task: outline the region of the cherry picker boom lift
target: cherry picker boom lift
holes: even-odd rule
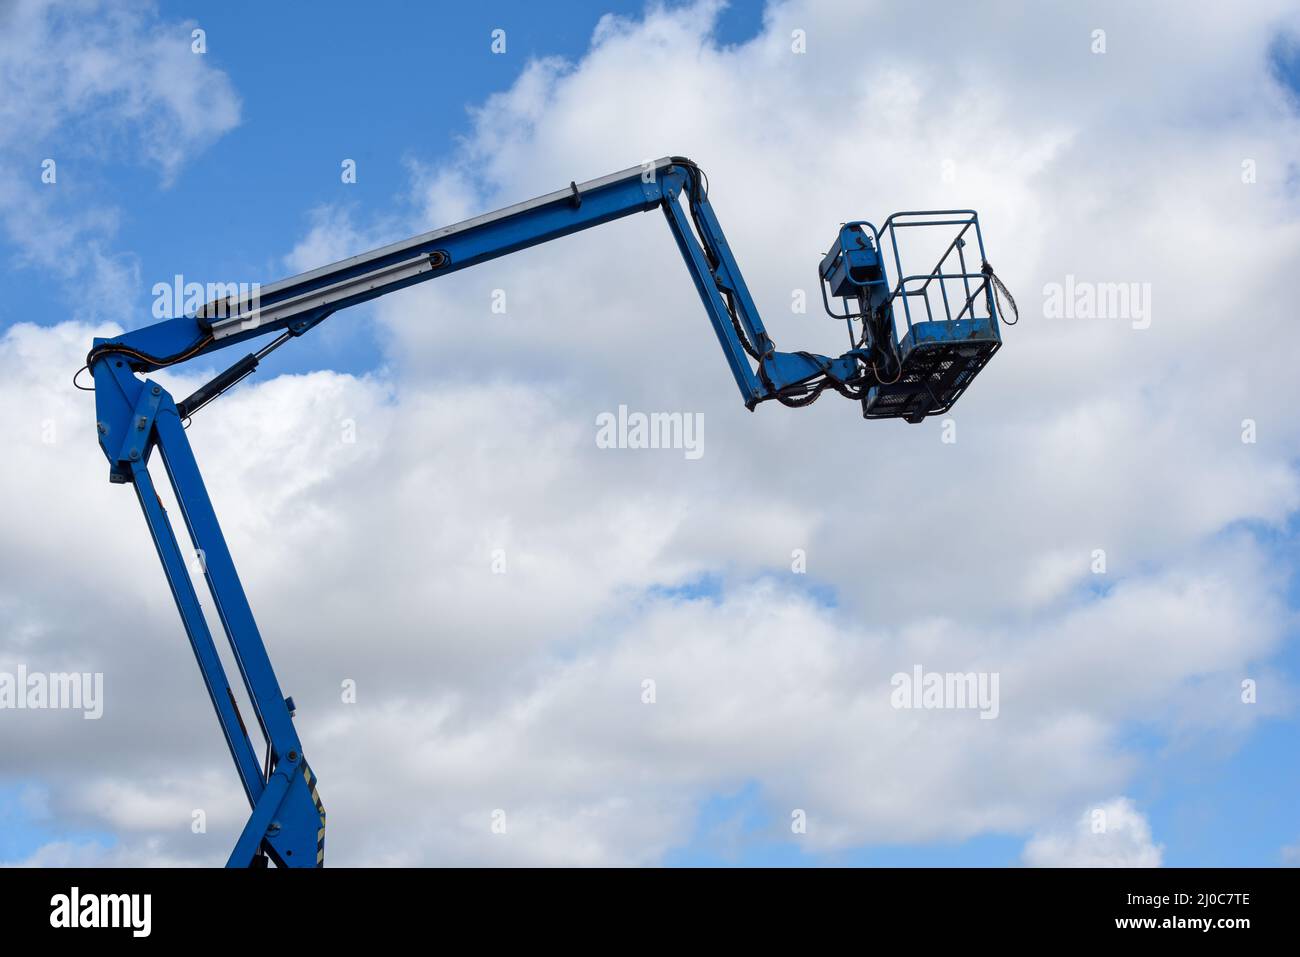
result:
[[[210,301],[193,313],[94,342],[85,365],[93,375],[99,443],[110,464],[109,481],[133,485],[252,811],[229,858],[228,866],[320,866],[324,858],[325,811],[292,719],[295,705],[280,688],[186,435],[186,423],[198,410],[252,373],[265,356],[334,313],[391,292],[638,212],[662,209],[748,409],[771,399],[795,407],[809,404],[828,388],[860,403],[864,417],[919,421],[948,410],[1000,346],[996,297],[1005,292],[985,259],[978,218],[971,209],[896,213],[878,229],[864,220],[844,224],[819,268],[825,310],[848,325],[850,349],[836,358],[774,349],[709,201],[707,179],[697,165],[683,157],[665,157],[396,243],[259,288],[258,295]],[[147,464],[159,452],[267,748],[262,763],[241,715],[171,523],[156,492]],[[275,335],[269,341],[178,402],[159,384],[141,376],[256,338]],[[904,275],[899,250],[900,232],[920,227],[956,230],[937,266],[930,272]],[[887,268],[886,243],[898,278],[892,285]]]

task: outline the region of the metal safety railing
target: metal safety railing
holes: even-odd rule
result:
[[[897,321],[896,303],[901,302],[907,331],[911,332],[915,321],[910,300],[920,297],[925,309],[925,321],[953,321],[968,318],[995,322],[997,312],[988,276],[983,270],[986,259],[977,213],[973,210],[926,210],[893,213],[878,232],[878,246],[884,255],[883,240],[887,238],[899,280],[890,295],[889,304]],[[899,244],[899,229],[938,226],[959,227],[932,270],[926,273],[904,275]],[[968,233],[973,230],[979,261],[973,269],[967,258]],[[937,287],[944,314],[938,320],[931,299],[932,284]],[[976,316],[976,303],[982,296],[987,307],[987,315]],[[949,296],[949,284],[958,285],[959,295]],[[960,307],[954,316],[954,299],[958,299]]]

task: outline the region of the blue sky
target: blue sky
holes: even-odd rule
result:
[[[171,186],[160,185],[158,171],[122,154],[105,161],[91,147],[78,148],[75,129],[65,129],[53,143],[33,143],[23,159],[36,167],[57,146],[62,184],[84,196],[129,195],[132,201],[119,207],[118,245],[136,259],[142,276],[263,276],[266,283],[290,274],[282,259],[307,228],[311,209],[340,202],[361,218],[389,215],[409,200],[411,159],[433,165],[452,154],[457,140],[468,132],[468,110],[511,85],[528,58],[581,56],[602,14],[639,14],[643,3],[566,3],[562,11],[520,1],[473,5],[411,4],[379,17],[358,16],[355,6],[326,0],[309,17],[293,7],[237,2],[200,8],[191,4],[162,2],[159,10],[168,19],[193,21],[207,32],[211,64],[234,77],[242,102],[241,122],[216,148],[197,154]],[[361,328],[365,311],[358,310],[301,350],[275,357],[268,370],[297,370],[325,366],[359,372],[379,361],[374,340]],[[50,311],[49,295],[28,270],[0,273],[0,291],[13,305],[11,316]],[[738,3],[724,11],[716,30],[720,43],[737,42],[751,36],[760,24],[762,4]],[[489,56],[492,30],[508,25],[506,54]],[[140,316],[149,317],[151,284],[141,282],[133,305]],[[342,185],[339,165],[345,157],[357,161],[359,174],[355,184]],[[71,297],[63,307],[76,311],[78,302]]]
[[[396,240],[420,212],[412,169],[463,164],[463,142],[476,135],[470,112],[515,86],[530,61],[552,56],[580,64],[602,14],[642,15],[643,3],[567,3],[560,9],[529,3],[396,5],[364,16],[353,3],[320,2],[310,8],[238,2],[209,7],[163,1],[158,8],[162,23],[192,20],[206,31],[208,66],[226,73],[241,105],[238,125],[188,156],[170,181],[129,147],[81,117],[2,154],[20,170],[38,170],[46,155],[59,158],[59,190],[47,209],[56,220],[89,205],[111,209],[116,222],[96,234],[134,279],[130,301],[115,304],[115,314],[149,317],[152,282],[173,275],[278,279],[295,271],[285,261],[326,211],[345,214],[360,232]],[[1126,711],[1113,728],[1108,755],[1129,770],[1121,791],[1139,807],[1168,865],[1278,865],[1285,846],[1300,844],[1300,717],[1292,703],[1300,678],[1296,615],[1300,608],[1300,522],[1292,508],[1281,522],[1233,515],[1211,534],[1170,535],[1179,544],[1151,554],[1142,572],[1176,566],[1178,549],[1199,555],[1244,536],[1285,583],[1279,590],[1281,639],[1254,666],[1263,693],[1277,694],[1266,715],[1243,727],[1186,729],[1161,708],[1146,722]],[[740,776],[686,786],[689,824],[675,832],[660,859],[673,865],[1017,865],[1035,826],[989,827],[963,840],[869,841],[811,850],[789,835],[787,795],[762,778]],[[54,842],[115,847],[119,838],[104,818],[72,811],[60,773],[42,775],[37,764],[0,771],[0,861],[19,860]],[[267,362],[258,379],[325,369],[352,376],[381,375],[403,333],[391,315],[379,326],[376,306],[334,316],[321,330]],[[12,232],[0,235],[0,331],[23,321],[50,327],[65,319],[105,318],[109,311],[86,308],[86,283],[62,281],[47,265],[31,261]],[[722,610],[782,575],[779,564],[738,570],[700,544],[701,558],[671,563],[676,575],[650,575],[636,586],[647,603],[673,606],[689,617],[705,606]],[[829,619],[855,613],[840,579],[813,575],[789,588],[790,601]],[[736,2],[719,14],[707,45],[724,49],[746,44],[763,30],[762,4]],[[998,610],[991,633],[1029,626],[1048,630],[1062,608],[1107,598],[1088,579],[1046,611]],[[1292,116],[1300,116],[1300,48],[1280,31],[1258,52],[1258,73],[1272,69],[1294,95]],[[357,162],[357,184],[341,184],[339,163],[347,157]],[[489,53],[493,28],[507,29],[507,54]],[[1020,284],[1032,303],[1039,272]],[[1206,694],[1232,696],[1234,685],[1221,683]],[[1299,461],[1293,450],[1281,455],[1293,472]],[[612,617],[604,607],[582,625]],[[574,169],[579,180],[607,170]],[[49,792],[55,811],[40,809]]]

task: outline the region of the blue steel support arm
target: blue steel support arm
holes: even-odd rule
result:
[[[701,183],[701,174],[691,160],[665,158],[446,227],[259,288],[254,295],[209,301],[194,314],[166,320],[111,339],[97,339],[87,361],[93,372],[100,356],[118,356],[134,371],[146,373],[275,332],[297,337],[334,312],[422,282],[636,213],[663,208],[747,406],[753,405],[814,374],[831,369],[837,381],[846,381],[858,372],[851,355],[835,360],[774,352]],[[749,358],[761,365],[757,380]],[[692,212],[687,219],[682,203]]]
[[[145,465],[137,464],[132,468],[134,485],[197,660],[210,698],[250,803],[255,805],[264,787],[261,765],[239,713],[216,648],[188,573],[185,560]]]
[[[754,374],[747,353],[732,324],[719,285],[711,268],[705,251],[696,240],[676,195],[670,190],[663,207],[665,215],[710,319],[729,366],[745,401],[751,406],[762,397],[762,386]]]

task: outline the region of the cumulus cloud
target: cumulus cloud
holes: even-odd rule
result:
[[[938,424],[863,423],[853,405],[829,396],[809,410],[743,410],[661,217],[637,217],[386,298],[376,307],[387,362],[366,376],[325,370],[246,384],[195,419],[191,438],[329,807],[333,863],[652,863],[689,840],[706,798],[752,788],[767,823],[759,836],[822,852],[870,844],[1030,834],[1026,862],[1160,860],[1143,817],[1123,798],[1106,804],[1106,840],[1049,824],[1097,794],[1122,794],[1143,758],[1121,742],[1133,723],[1164,734],[1248,734],[1259,713],[1238,700],[1240,680],[1280,651],[1286,626],[1286,572],[1247,527],[1279,527],[1300,503],[1292,451],[1300,437],[1288,351],[1237,350],[1246,288],[1250,335],[1280,342],[1295,334],[1287,270],[1300,244],[1284,166],[1300,132],[1262,57],[1286,7],[1191,11],[1175,28],[1140,9],[1110,8],[1106,56],[1087,52],[1094,13],[1018,9],[1020,37],[989,19],[937,18],[940,35],[915,33],[901,8],[773,4],[753,41],[723,48],[711,36],[712,4],[604,20],[581,61],[539,61],[475,112],[472,134],[456,156],[413,164],[413,204],[368,222],[353,210],[325,210],[288,259],[303,269],[406,225],[411,233],[666,153],[687,153],[710,171],[712,198],[778,345],[839,353],[842,327],[789,309],[840,221],[911,207],[978,207],[995,264],[1021,300],[1025,318],[955,412],[957,443],[941,443]],[[98,723],[35,713],[3,715],[5,775],[45,781],[52,817],[112,831],[130,859],[221,861],[243,822],[241,800],[132,495],[107,483],[88,401],[64,384],[102,325],[14,326],[0,340],[0,426],[33,467],[0,473],[5,500],[43,504],[10,515],[0,556],[0,665],[105,671],[106,709]],[[1153,284],[1152,326],[1042,317],[1041,289],[1067,276]],[[890,676],[914,667],[1000,675],[1000,717],[890,707]],[[705,415],[704,456],[596,448],[596,416],[619,406]],[[179,396],[203,379],[201,368],[158,375]],[[889,51],[863,61],[858,36],[894,35]],[[1258,159],[1259,182],[1239,181],[1241,156]],[[789,833],[793,808],[808,812],[807,834]],[[209,811],[207,835],[191,833],[192,810]],[[1257,420],[1259,441],[1242,444],[1241,419]],[[791,53],[791,30],[806,31],[808,53]],[[807,575],[791,573],[794,550],[807,555]]]
[[[161,839],[151,838],[132,845],[109,845],[94,841],[54,841],[43,845],[18,861],[0,862],[0,866],[54,868],[112,867],[175,867],[196,866],[192,858],[170,856],[163,847]]]
[[[808,850],[1019,831],[1098,781],[1121,787],[1135,760],[1112,743],[1124,721],[1158,721],[1193,675],[1230,688],[1250,657],[1267,654],[1277,635],[1254,612],[1275,602],[1261,554],[1246,538],[1218,548],[1212,573],[1198,558],[1119,585],[1103,600],[1056,608],[1028,630],[931,615],[892,628],[812,598],[787,572],[732,583],[715,599],[645,589],[688,581],[716,566],[673,546],[682,529],[700,517],[694,502],[725,494],[726,472],[709,491],[671,493],[663,480],[636,479],[637,461],[595,448],[591,430],[540,393],[497,385],[448,389],[325,373],[275,379],[233,394],[191,432],[286,688],[294,696],[331,813],[331,850],[337,861],[650,863],[688,837],[699,800],[755,781],[773,821],[809,811]],[[18,326],[2,342],[12,422],[43,467],[8,489],[17,496],[51,495],[51,481],[81,507],[10,522],[5,581],[29,581],[6,605],[10,639],[0,666],[105,671],[105,715],[88,731],[47,713],[7,713],[10,770],[53,780],[56,817],[110,827],[127,848],[161,839],[165,853],[215,862],[241,823],[240,800],[196,678],[130,496],[103,481],[105,465],[85,429],[84,411],[56,377],[95,330],[71,324],[50,331]],[[1000,672],[1001,717],[985,722],[969,712],[899,712],[890,707],[890,675],[918,663],[932,670]],[[735,515],[708,521],[733,562],[753,562],[753,548]],[[57,442],[43,444],[21,395],[53,417]],[[768,502],[776,533],[793,540],[803,520],[792,501],[785,517]],[[1248,721],[1227,695],[1203,720]],[[207,842],[187,831],[194,808],[211,815]],[[500,838],[487,827],[494,810],[506,810],[509,830]],[[414,838],[406,806],[418,794],[423,810]],[[78,608],[53,613],[75,580]],[[357,704],[341,704],[342,682],[356,682]],[[490,573],[494,549],[505,553],[506,575]],[[655,682],[656,702],[642,703],[645,680]]]
[[[1164,847],[1154,843],[1148,821],[1136,808],[1129,798],[1119,797],[1086,811],[1070,826],[1034,835],[1026,846],[1023,857],[1026,865],[1036,867],[1160,867]]]
[[[132,254],[111,248],[119,211],[104,199],[94,173],[104,161],[142,162],[157,170],[162,184],[171,182],[188,159],[234,127],[240,119],[240,102],[227,75],[191,50],[191,23],[161,20],[149,7],[114,0],[56,3],[45,0],[18,0],[0,6],[0,162],[9,171],[0,183],[0,225],[17,254],[11,264],[32,267],[78,288],[75,303],[82,319],[124,319],[119,307],[139,282],[138,267]],[[46,172],[56,177],[53,184],[41,181]]]
[[[1280,851],[1280,856],[1282,861],[1285,866],[1300,866],[1300,843],[1283,846]]]

